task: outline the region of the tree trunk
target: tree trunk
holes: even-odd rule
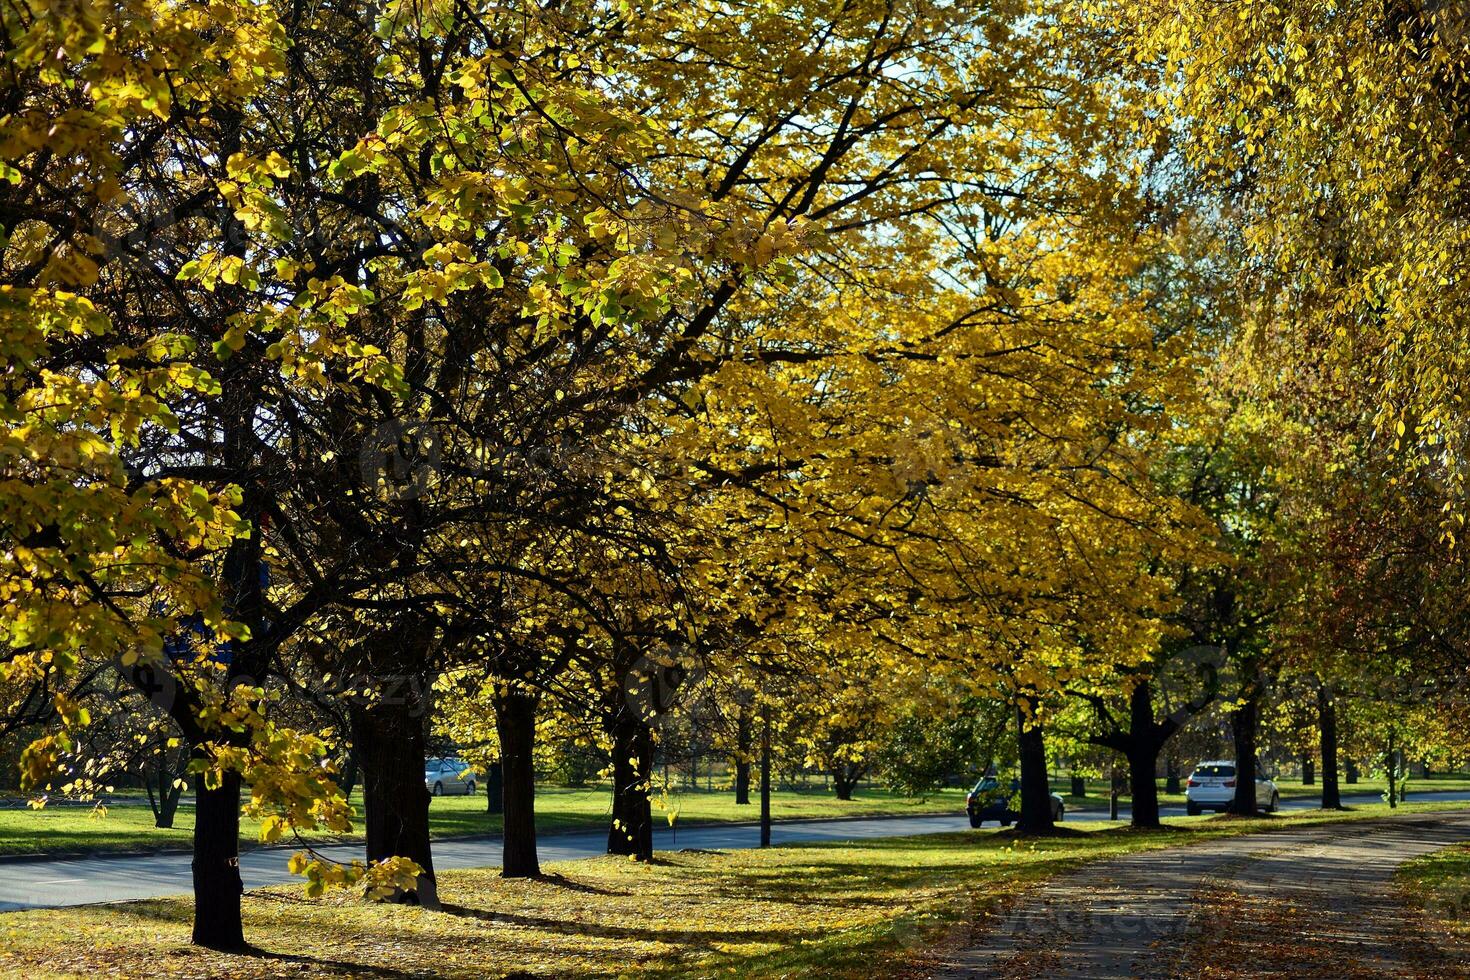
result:
[[[183,787],[176,778],[174,770],[166,766],[161,766],[157,773],[159,797],[155,815],[155,827],[162,829],[169,829],[173,828],[178,805]],[[150,803],[153,796],[150,791]]]
[[[1155,774],[1157,762],[1157,745],[1150,740],[1142,739],[1134,743],[1136,747],[1128,756],[1131,803],[1131,827],[1143,829],[1157,829],[1161,827],[1158,792]]]
[[[1044,736],[1040,725],[1028,725],[1023,701],[1018,702],[1016,711],[1021,785],[1021,808],[1018,829],[1027,833],[1046,833],[1054,828],[1045,754]]]
[[[1236,777],[1234,797],[1231,806],[1231,812],[1245,816],[1256,816],[1257,806],[1255,774],[1257,762],[1257,730],[1260,692],[1252,685],[1240,707],[1231,713],[1231,720],[1235,754]]]
[[[1397,779],[1399,772],[1394,730],[1390,726],[1388,748],[1385,754],[1385,771],[1387,783],[1387,795],[1388,803],[1391,809],[1396,808],[1399,796],[1397,785]]]
[[[613,818],[608,837],[608,854],[629,855],[640,861],[652,861],[652,822],[649,782],[653,766],[652,735],[648,726],[630,706],[620,705],[612,722],[613,754]]]
[[[504,812],[504,781],[503,777],[504,767],[502,761],[496,761],[487,767],[485,788],[487,799],[487,814],[496,815]]]
[[[862,775],[860,767],[847,763],[839,763],[831,772],[836,798],[841,801],[851,801],[853,793]]]
[[[1074,797],[1086,797],[1086,781],[1084,777],[1073,771],[1071,779],[1070,795]]]
[[[1169,794],[1178,794],[1182,792],[1181,777],[1178,758],[1171,749],[1166,758],[1166,783],[1165,792]]]
[[[1318,691],[1320,750],[1322,765],[1322,809],[1342,809],[1338,780],[1338,760],[1337,729],[1334,699],[1325,685],[1320,685]]]
[[[620,735],[615,733],[611,750],[612,760],[612,798],[611,817],[608,835],[607,853],[627,856],[634,852],[633,831],[632,822],[625,796],[626,788],[636,783],[636,768],[633,758],[631,739],[625,734]]]
[[[1146,680],[1142,680],[1134,686],[1130,696],[1130,735],[1127,753],[1131,799],[1131,827],[1155,830],[1161,826],[1156,778],[1158,756],[1168,729],[1161,729],[1154,721],[1151,684]]]
[[[206,787],[203,776],[197,780],[192,872],[195,902],[192,941],[198,945],[215,950],[237,950],[245,947],[241,915],[241,898],[243,890],[238,857],[239,824],[241,800],[241,781],[238,772],[227,771],[222,774],[220,785],[213,789]]]
[[[155,819],[155,827],[161,829],[173,828],[178,805],[182,790],[179,767],[172,764],[169,749],[156,753],[151,768],[145,768],[143,778],[151,811]]]
[[[344,798],[349,798],[356,787],[360,774],[360,767],[355,747],[349,747],[341,772],[340,785]]]
[[[749,805],[750,801],[751,766],[751,728],[747,710],[743,704],[738,709],[736,728],[735,785],[735,801],[737,805]]]
[[[439,905],[432,861],[429,827],[430,790],[424,785],[425,739],[421,702],[415,696],[389,691],[387,695],[372,703],[354,702],[350,708],[354,747],[361,761],[366,856],[369,864],[395,857],[408,857],[422,869],[412,890],[397,892],[388,901],[416,904],[435,910]]]
[[[504,696],[495,696],[494,707],[501,750],[503,829],[502,877],[511,878],[536,877],[540,875],[534,811],[535,789],[534,751],[537,698],[531,693],[510,689]]]
[[[1304,752],[1301,757],[1302,781],[1304,785],[1313,785],[1315,781],[1314,759],[1309,752]]]

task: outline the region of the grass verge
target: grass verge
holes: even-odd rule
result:
[[[251,892],[245,900],[246,933],[259,949],[250,955],[213,953],[188,945],[190,902],[181,898],[0,915],[0,973],[36,980],[93,975],[260,978],[315,976],[464,978],[534,976],[748,977],[817,976],[840,978],[919,975],[931,948],[961,944],[990,910],[1050,877],[1088,861],[1248,832],[1384,816],[1388,808],[1374,805],[1347,813],[1312,812],[1252,820],[1195,820],[1158,832],[1137,832],[1101,823],[1063,837],[1028,840],[990,831],[779,847],[761,851],[663,854],[651,867],[610,858],[550,864],[542,881],[507,881],[492,870],[454,871],[439,876],[445,912],[364,904],[347,894],[307,901],[293,885]],[[1453,808],[1424,803],[1402,807],[1400,813]]]
[[[155,829],[150,809],[138,798],[123,796],[101,815],[86,807],[49,807],[37,812],[24,807],[0,809],[0,856],[119,851],[145,851],[188,847],[192,836],[193,808],[181,805],[173,829]],[[829,789],[816,788],[773,791],[772,813],[777,820],[963,813],[965,789],[946,789],[921,797],[905,797],[879,787],[856,791],[851,801],[838,801]],[[605,786],[581,788],[538,787],[537,807],[538,829],[544,833],[604,829],[610,817],[610,792]],[[655,820],[661,822],[674,812],[679,826],[756,820],[759,810],[753,805],[737,806],[729,790],[684,790],[665,796]],[[435,797],[430,808],[431,833],[439,838],[500,833],[501,817],[487,813],[484,796]],[[1410,780],[1410,798],[1424,792],[1470,790],[1470,777],[1447,776]],[[1090,784],[1088,797],[1066,799],[1069,810],[1105,809],[1107,800],[1102,784]],[[1320,787],[1284,780],[1278,782],[1284,799],[1310,798],[1320,794]],[[1344,795],[1383,792],[1382,780],[1365,780],[1355,786],[1342,786]],[[258,826],[250,821],[242,821],[241,845],[248,848],[256,843]],[[1183,805],[1183,796],[1161,794],[1161,804]],[[1066,791],[1069,781],[1054,780],[1053,789]]]
[[[187,848],[192,838],[193,812],[191,807],[180,807],[172,829],[155,828],[149,806],[130,803],[106,807],[105,814],[86,807],[61,807],[0,809],[0,855],[42,854]],[[858,790],[851,801],[838,801],[830,791],[815,789],[772,792],[772,812],[775,819],[823,819],[885,815],[906,816],[941,813],[960,814],[964,809],[964,791],[951,789],[911,799],[882,789]],[[610,815],[610,792],[604,787],[582,788],[543,787],[537,790],[537,827],[543,833],[606,828]],[[662,798],[663,811],[654,814],[657,822],[674,812],[678,826],[756,820],[759,812],[755,805],[736,806],[729,791],[686,791]],[[431,831],[437,838],[500,833],[501,817],[487,814],[484,795],[434,797],[430,807]],[[257,839],[258,827],[253,821],[242,821],[241,846],[251,846]]]
[[[1421,909],[1433,924],[1436,932],[1461,945],[1470,945],[1470,841],[1440,850],[1404,863],[1397,872],[1397,882],[1410,908]]]

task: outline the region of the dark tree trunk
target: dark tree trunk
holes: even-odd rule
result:
[[[1133,828],[1156,829],[1161,827],[1158,792],[1155,771],[1157,760],[1157,748],[1153,743],[1142,740],[1135,744],[1135,750],[1128,755],[1131,801],[1130,812],[1131,816],[1130,823]]]
[[[854,790],[862,776],[863,772],[861,767],[848,763],[839,763],[831,772],[836,798],[841,801],[851,801]]]
[[[1130,691],[1127,728],[1114,727],[1090,739],[1093,743],[1115,750],[1126,759],[1128,768],[1127,778],[1131,795],[1130,822],[1134,828],[1155,829],[1161,826],[1158,791],[1156,778],[1159,754],[1178,728],[1179,722],[1173,716],[1161,722],[1154,720],[1151,681],[1141,676]],[[1110,803],[1111,819],[1116,819],[1117,768],[1114,764]]]
[[[1130,696],[1130,739],[1126,755],[1128,760],[1131,800],[1131,827],[1152,829],[1161,827],[1156,777],[1157,759],[1164,740],[1173,730],[1154,723],[1151,683],[1144,679],[1134,686]]]
[[[145,772],[144,779],[151,810],[155,819],[155,827],[161,829],[172,829],[183,787],[179,768],[171,764],[169,749],[157,754],[153,770]]]
[[[503,762],[497,761],[487,766],[486,779],[487,813],[493,815],[504,813],[504,794]]]
[[[238,856],[241,774],[226,771],[215,789],[197,785],[192,879],[195,895],[193,942],[209,948],[232,949],[244,947],[241,907],[242,884]],[[259,481],[243,480],[238,515],[253,526],[256,532],[233,541],[225,551],[220,570],[221,599],[228,616],[249,628],[251,638],[231,644],[225,687],[261,682],[269,666],[268,654],[259,642],[266,632],[264,610],[262,501]],[[255,381],[241,376],[250,370],[240,358],[221,365],[218,419],[222,440],[218,460],[224,472],[243,476],[254,468],[260,436],[255,413],[259,401],[253,392]],[[168,709],[195,747],[211,738],[241,746],[247,737],[227,730],[204,732],[188,698],[180,698]],[[242,115],[228,108],[215,116],[225,160],[241,146]],[[226,254],[244,257],[246,239],[243,220],[227,206],[221,212]],[[227,307],[237,312],[247,307],[242,288],[227,285],[219,294]]]
[[[1084,777],[1074,772],[1071,776],[1071,782],[1070,795],[1074,797],[1086,797],[1086,781]]]
[[[1387,797],[1390,808],[1396,808],[1399,801],[1399,794],[1397,784],[1397,779],[1399,772],[1394,730],[1390,726],[1388,748],[1385,754],[1385,772],[1387,783]]]
[[[738,759],[735,764],[735,783],[734,788],[736,805],[750,805],[751,766],[750,761],[743,759]]]
[[[621,705],[612,721],[613,761],[613,817],[608,836],[608,853],[631,856],[640,861],[652,861],[652,817],[649,784],[653,763],[652,735],[648,726],[630,706]]]
[[[354,703],[350,708],[354,747],[361,761],[366,854],[369,864],[403,856],[415,862],[422,870],[413,889],[396,893],[388,900],[438,909],[439,905],[432,861],[429,824],[430,790],[424,786],[425,737],[422,705],[417,697],[403,692],[388,691],[378,700],[368,703]]]
[[[355,746],[350,746],[343,764],[340,781],[340,785],[344,798],[349,798],[356,787],[360,774],[360,766]]]
[[[747,709],[742,704],[738,710],[736,725],[735,786],[735,801],[737,805],[750,805],[751,765],[751,727]]]
[[[1358,765],[1355,759],[1350,758],[1344,762],[1345,778],[1345,782],[1350,785],[1358,784],[1360,775]]]
[[[510,689],[506,694],[494,698],[494,707],[501,750],[503,829],[502,877],[510,878],[535,877],[540,876],[535,820],[535,781],[534,752],[537,697],[527,692]]]
[[[1320,750],[1322,765],[1322,809],[1342,809],[1338,781],[1338,736],[1334,700],[1326,685],[1320,685],[1318,691]]]
[[[631,755],[632,751],[629,739],[614,737],[612,748],[612,787],[611,816],[608,834],[607,850],[608,854],[631,855],[635,850],[625,794],[626,788],[636,783],[636,769]]]
[[[1169,794],[1178,794],[1182,792],[1181,777],[1178,759],[1172,749],[1166,757],[1166,783],[1165,792]]]
[[[1301,758],[1302,780],[1304,785],[1313,785],[1315,782],[1315,776],[1314,757],[1308,752],[1304,752]]]
[[[173,829],[178,806],[183,787],[177,783],[174,773],[167,770],[161,770],[158,775],[160,784],[159,791],[159,804],[155,814],[155,827],[161,829]]]
[[[1257,806],[1255,774],[1257,762],[1257,732],[1260,694],[1253,684],[1240,707],[1231,713],[1231,721],[1235,754],[1236,776],[1235,792],[1230,811],[1239,815],[1252,816],[1257,815]]]
[[[239,823],[241,800],[241,781],[238,772],[227,771],[222,774],[219,787],[208,789],[203,778],[197,780],[192,872],[195,906],[192,939],[195,944],[216,950],[236,950],[245,947],[240,907],[243,889],[238,860]]]
[[[1021,788],[1021,809],[1018,829],[1027,833],[1046,833],[1054,828],[1045,754],[1044,736],[1040,725],[1028,725],[1023,703],[1019,703],[1016,710]]]

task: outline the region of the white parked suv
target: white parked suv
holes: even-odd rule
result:
[[[1234,797],[1237,778],[1237,767],[1233,761],[1205,761],[1198,764],[1189,778],[1186,789],[1187,811],[1190,816],[1197,815],[1206,809],[1224,812],[1228,809]],[[1269,813],[1275,812],[1279,805],[1279,792],[1273,781],[1265,775],[1258,762],[1256,773],[1256,803]]]

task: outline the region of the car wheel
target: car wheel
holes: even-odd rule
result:
[[[1273,792],[1270,803],[1266,809],[1266,813],[1276,813],[1279,807],[1279,795]]]
[[[1195,802],[1188,802],[1186,808],[1188,816],[1196,816],[1200,815],[1201,811],[1200,807]]]
[[[466,795],[474,795],[476,791],[476,783],[472,780],[466,784]]]
[[[433,787],[432,792],[432,796],[443,796],[443,786],[442,782],[436,782]]]
[[[1054,815],[1054,822],[1062,822],[1064,819],[1065,807],[1059,804]]]
[[[977,829],[981,827],[983,822],[982,820],[974,816],[969,816],[969,824],[972,829]]]
[[[1001,827],[1009,827],[1012,821],[1008,818],[1002,818],[998,821]]]

